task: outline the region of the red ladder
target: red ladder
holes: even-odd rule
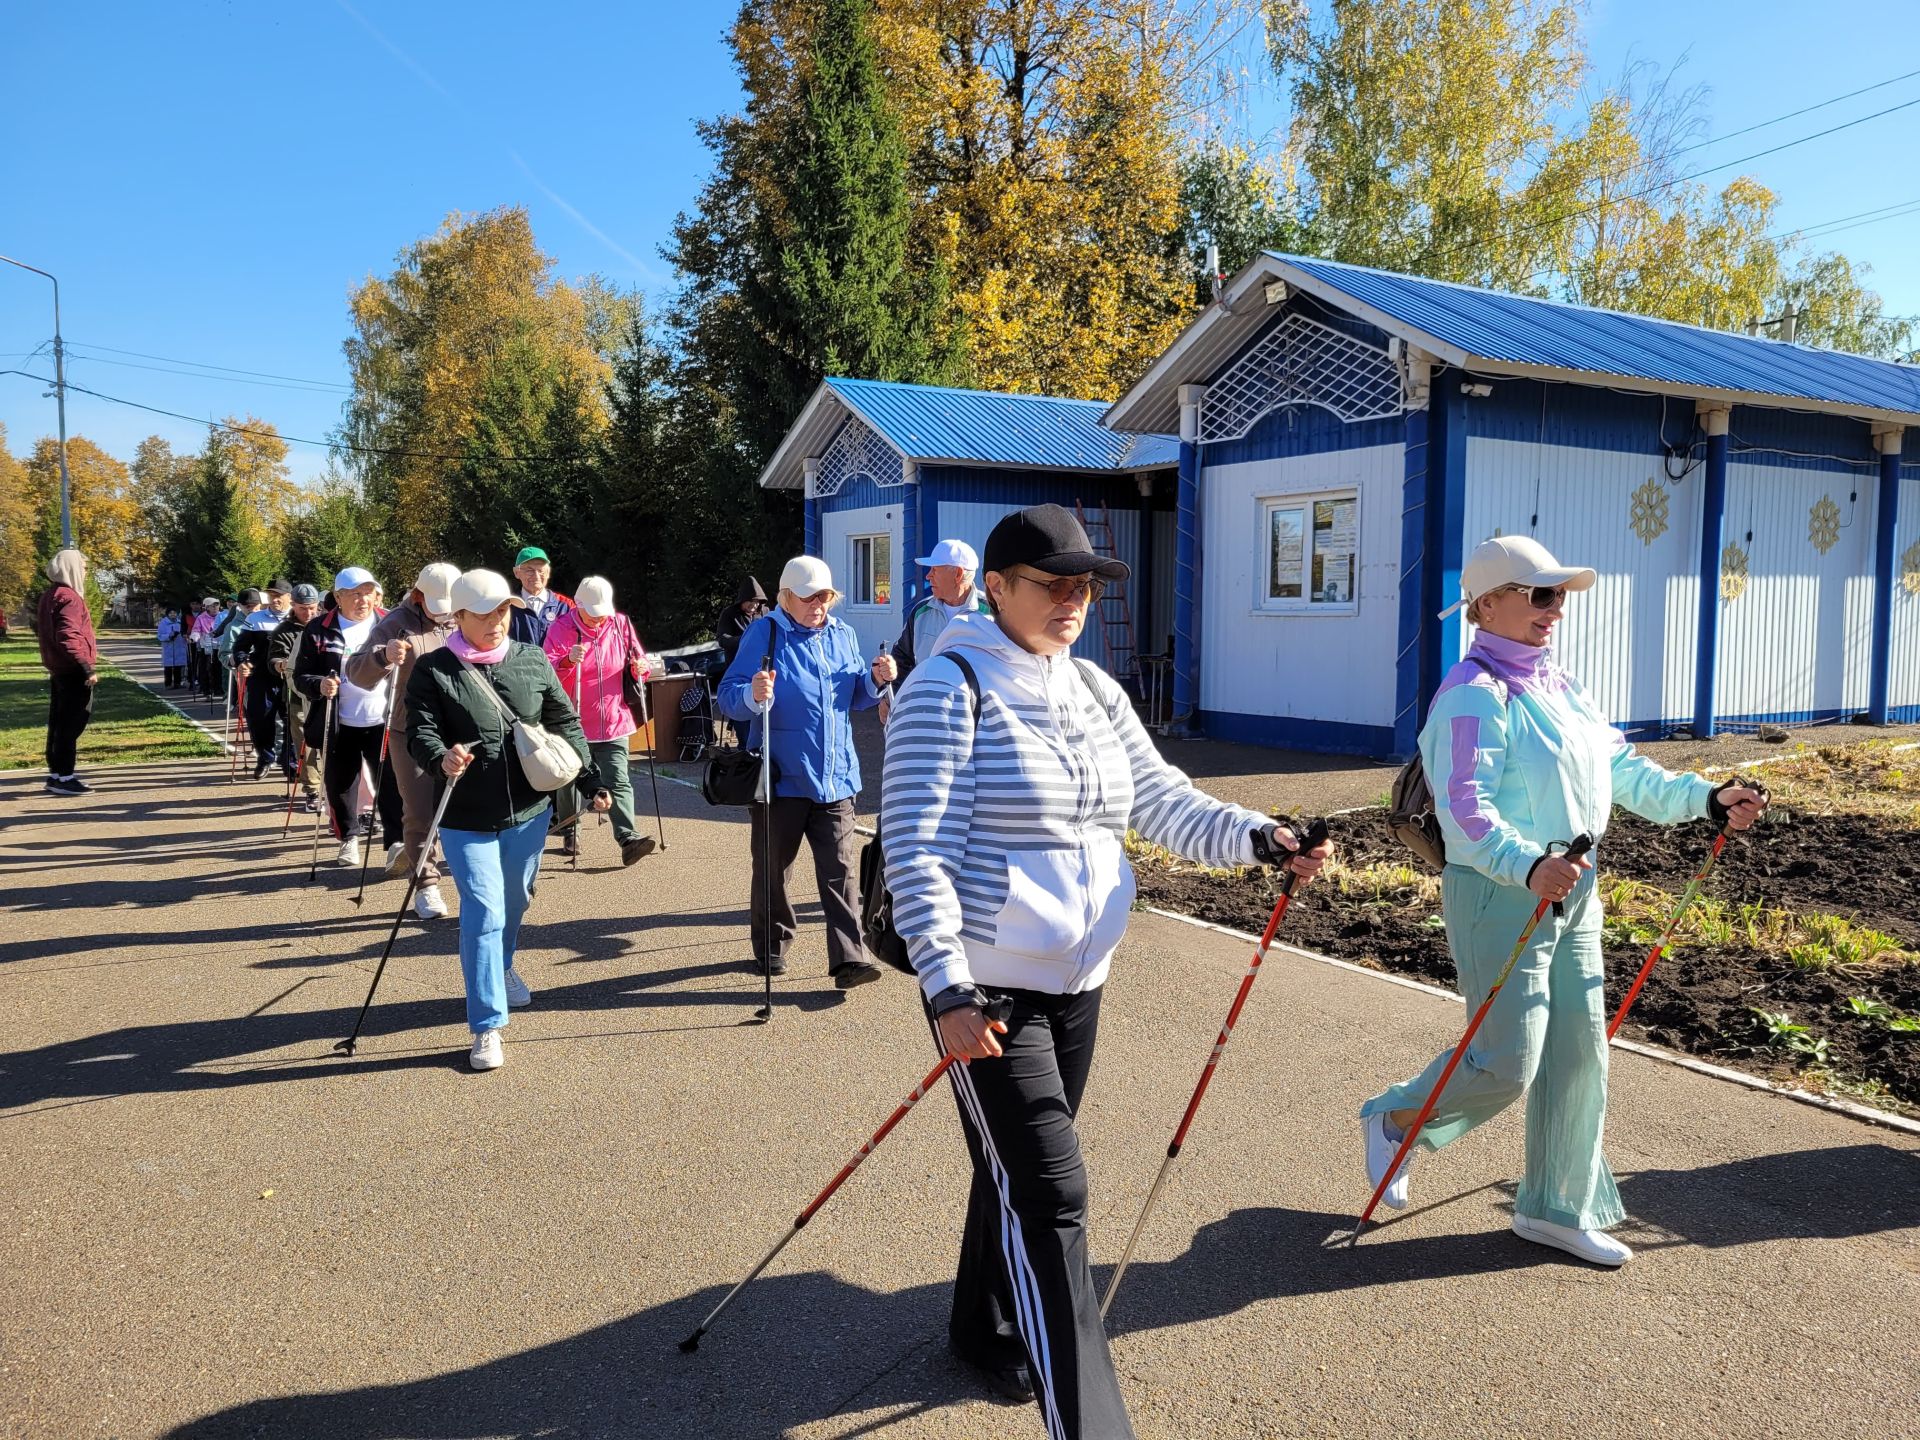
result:
[[[1125,684],[1135,680],[1136,648],[1126,579],[1110,581],[1097,607],[1097,621],[1101,630],[1105,667],[1110,675]],[[1096,554],[1109,559],[1116,558],[1109,507],[1102,497],[1097,518],[1091,519],[1081,501],[1076,499],[1076,516],[1087,533]]]

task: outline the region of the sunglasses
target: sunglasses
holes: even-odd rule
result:
[[[1050,598],[1055,604],[1066,604],[1084,594],[1089,604],[1097,602],[1104,594],[1107,581],[1097,576],[1080,577],[1076,576],[1064,577],[1049,581],[1039,579],[1016,571],[1011,572],[1016,579],[1025,581],[1047,590]]]
[[[1513,585],[1502,587],[1498,593],[1512,592],[1525,595],[1532,609],[1545,611],[1566,596],[1566,587],[1535,586],[1531,587]]]

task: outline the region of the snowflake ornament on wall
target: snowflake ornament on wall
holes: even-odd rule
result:
[[[1901,581],[1903,587],[1909,595],[1920,596],[1920,540],[1916,540],[1904,553],[1901,559],[1902,576]]]
[[[1741,598],[1747,588],[1749,577],[1749,558],[1743,548],[1737,544],[1728,544],[1722,552],[1721,561],[1721,593],[1723,600],[1732,601]]]
[[[1630,527],[1646,546],[1667,531],[1670,505],[1666,488],[1650,476],[1631,496]]]
[[[1823,496],[1810,509],[1809,538],[1817,552],[1825,556],[1838,542],[1840,530],[1840,512],[1837,503],[1829,496]]]

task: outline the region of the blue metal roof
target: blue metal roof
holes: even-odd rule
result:
[[[829,377],[825,385],[910,460],[1089,470],[1138,470],[1177,465],[1178,441],[1172,436],[1120,434],[1101,425],[1106,403],[878,381]]]
[[[1307,257],[1268,252],[1313,290],[1324,290],[1359,304],[1359,313],[1393,331],[1412,330],[1459,353],[1441,358],[1469,365],[1476,360],[1704,390],[1816,402],[1820,406],[1920,415],[1920,367],[1687,325],[1643,316],[1515,295]]]

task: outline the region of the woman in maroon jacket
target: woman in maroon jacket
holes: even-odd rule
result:
[[[77,740],[90,721],[97,663],[96,635],[84,596],[86,558],[76,549],[62,549],[49,560],[46,571],[53,583],[39,598],[36,626],[42,662],[49,673],[51,693],[46,748],[48,769],[47,792],[59,795],[82,795],[92,790],[76,773]]]

